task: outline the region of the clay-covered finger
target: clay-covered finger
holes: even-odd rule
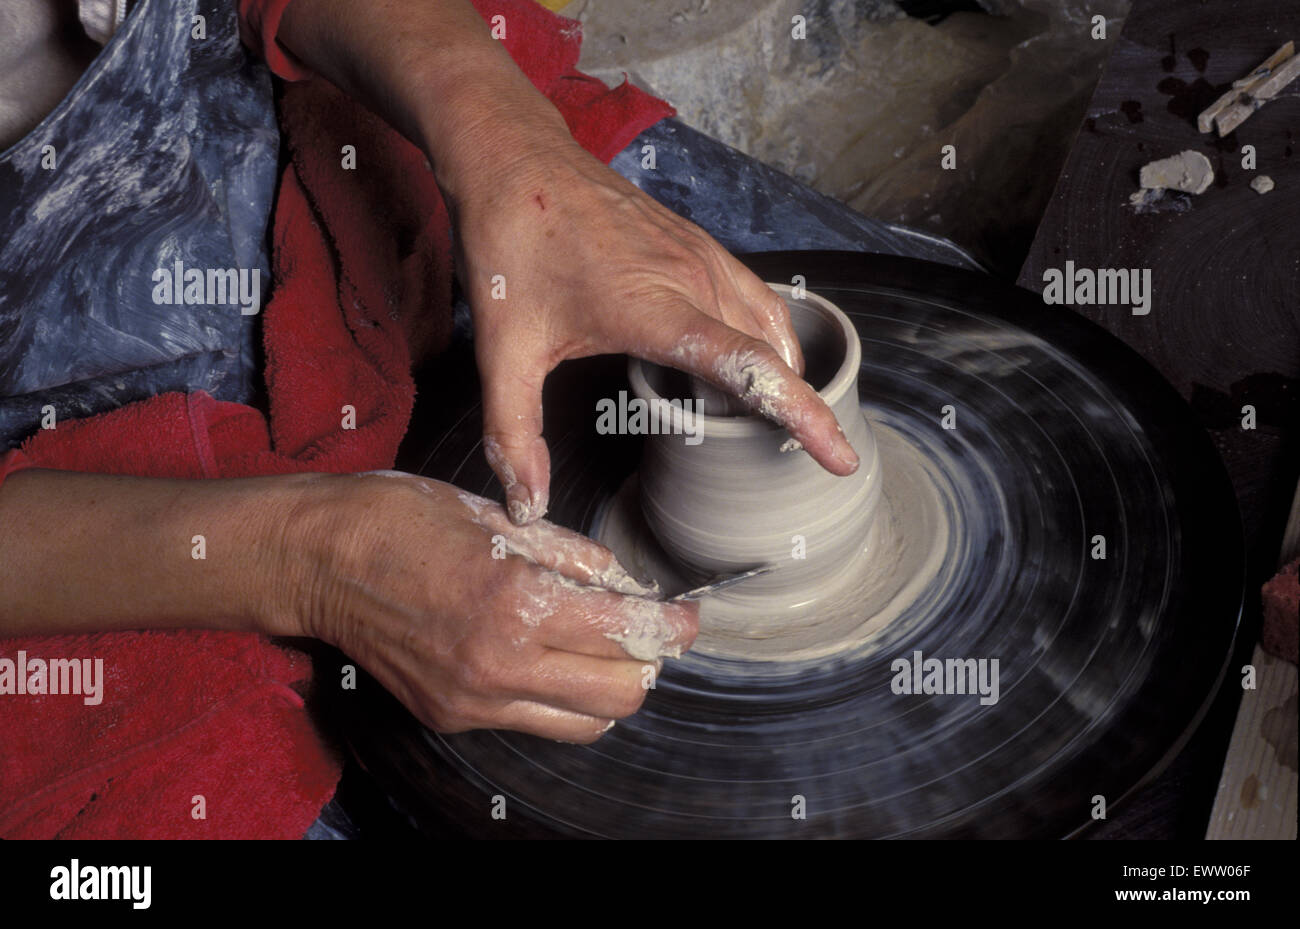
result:
[[[658,674],[658,662],[621,658],[601,658],[548,648],[540,660],[521,670],[520,680],[511,687],[518,697],[586,715],[603,718],[623,718],[631,715],[639,709]]]
[[[545,568],[559,573],[581,584],[639,596],[658,596],[658,586],[644,586],[626,570],[609,549],[580,534],[545,520],[540,520],[525,526],[516,526],[498,503],[461,491],[459,498],[471,512],[473,521],[498,537],[507,552],[519,555]]]
[[[760,341],[768,339],[768,334],[760,319],[753,311],[749,297],[742,285],[739,272],[746,270],[701,231],[701,236],[707,240],[704,246],[709,254],[708,262],[712,270],[711,279],[714,283],[715,296],[710,307],[701,307],[708,316],[719,320],[726,325]],[[779,352],[783,346],[773,344]]]
[[[687,334],[667,352],[643,355],[652,361],[673,366],[706,379],[738,397],[751,409],[784,426],[812,457],[833,474],[845,475],[853,473],[859,465],[858,456],[849,444],[830,409],[817,392],[786,365],[768,344],[748,337],[707,317],[699,316],[697,331]]]
[[[479,360],[481,373],[484,417],[484,451],[487,461],[505,490],[508,514],[513,525],[524,525],[536,521],[546,512],[549,496],[550,465],[549,452],[542,436],[542,386],[546,371],[539,374],[523,373],[511,369],[506,359],[496,357],[485,350]]]
[[[791,319],[789,307],[783,298],[747,269],[742,267],[744,275],[740,277],[739,285],[767,341],[776,348],[782,359],[796,374],[803,376],[805,369],[804,358]]]
[[[727,298],[723,301],[728,310],[722,318],[728,325],[772,346],[785,364],[801,377],[804,371],[804,359],[785,301],[756,275],[707,235],[701,231],[721,276],[726,282]]]
[[[596,657],[615,658],[629,657],[649,661],[664,657],[677,657],[693,643],[698,630],[698,606],[693,603],[681,602],[673,603],[582,586],[553,572],[540,571],[537,576],[520,589],[519,596],[527,602],[523,610],[536,618],[537,643],[550,648]]]

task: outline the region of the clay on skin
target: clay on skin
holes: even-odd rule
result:
[[[498,504],[462,490],[457,496],[471,513],[475,524],[503,537],[506,550],[538,564],[544,564],[543,551],[556,561],[577,570],[588,578],[588,585],[619,593],[641,597],[655,597],[659,595],[658,587],[641,585],[616,559],[598,570],[587,555],[591,548],[590,542],[555,524],[542,520],[520,527],[510,522]]]
[[[601,631],[605,637],[618,643],[631,658],[651,662],[664,657],[681,657],[680,646],[666,644],[676,630],[665,618],[666,606],[658,599],[659,587],[642,585],[615,559],[599,570],[592,565],[587,555],[591,548],[590,542],[543,519],[520,528],[511,524],[498,504],[465,492],[459,492],[458,499],[470,510],[474,523],[504,537],[506,550],[538,564],[544,564],[543,551],[552,559],[585,575],[588,583],[580,584],[561,574],[548,570],[543,576],[541,593],[527,592],[532,604],[521,611],[520,619],[534,629],[555,612],[560,601],[568,597],[613,592],[625,595],[620,610],[609,617],[610,628]]]
[[[667,644],[677,629],[664,618],[671,608],[662,602],[658,585],[642,585],[614,558],[598,569],[590,556],[593,549],[591,541],[543,519],[520,528],[512,523],[499,504],[462,490],[456,496],[470,514],[473,523],[503,538],[506,551],[545,568],[537,590],[521,591],[527,602],[519,611],[519,619],[526,627],[535,629],[556,612],[561,601],[576,596],[616,593],[624,595],[619,609],[610,616],[601,634],[621,645],[630,657],[647,662],[681,655],[680,646]],[[434,493],[434,489],[426,479],[399,471],[386,470],[361,473],[361,477],[405,478],[425,493]],[[563,566],[585,577],[585,585],[572,580],[547,565]]]
[[[719,658],[769,662],[819,660],[872,643],[936,581],[955,539],[950,523],[955,507],[941,467],[884,421],[869,422],[858,399],[861,347],[851,322],[828,302],[812,293],[795,302],[788,287],[773,286],[787,301],[807,359],[810,377],[825,376],[820,392],[863,463],[855,474],[841,478],[823,470],[782,427],[755,415],[706,416],[702,444],[688,447],[679,434],[649,435],[641,472],[618,496],[595,534],[618,558],[599,571],[590,562],[582,539],[545,521],[515,527],[499,505],[467,493],[458,494],[477,524],[505,538],[507,550],[541,564],[543,551],[580,571],[591,586],[585,587],[557,574],[548,578],[549,593],[535,594],[520,619],[534,627],[553,614],[560,595],[603,589],[631,595],[629,605],[605,635],[639,661],[680,656],[680,649],[664,648],[673,631],[663,618],[662,591],[678,592],[716,575],[767,563],[779,564],[778,570],[702,600],[696,652]],[[746,405],[769,417],[789,401],[782,378],[742,352],[718,360],[715,375],[745,397]],[[631,363],[633,392],[646,401],[659,397],[642,362]],[[489,463],[509,480],[496,442],[485,442]],[[700,349],[688,336],[674,358],[687,361]],[[655,583],[647,588],[624,564]],[[682,381],[699,390],[700,381]]]
[[[532,490],[529,502],[517,499],[511,499],[511,492],[518,484],[516,473],[504,453],[499,442],[494,438],[490,436],[484,438],[484,452],[489,465],[500,478],[507,495],[510,515],[517,525],[541,518],[546,512],[546,502],[540,490]]]

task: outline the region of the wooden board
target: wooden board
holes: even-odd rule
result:
[[[1210,839],[1295,839],[1297,835],[1297,772],[1294,766],[1297,722],[1297,695],[1300,691],[1300,676],[1295,665],[1270,655],[1257,645],[1251,661],[1257,672],[1258,689],[1244,691],[1206,836]],[[1235,672],[1229,679],[1229,686],[1242,678]]]

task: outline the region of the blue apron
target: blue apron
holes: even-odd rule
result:
[[[141,0],[65,99],[30,133],[0,156],[0,451],[16,445],[41,426],[43,408],[52,407],[56,421],[90,415],[166,391],[203,389],[220,399],[248,402],[258,399],[259,311],[220,296],[220,286],[243,278],[250,293],[255,270],[263,304],[269,291],[268,222],[277,175],[278,137],[268,69],[240,44],[234,3],[220,0]],[[203,277],[203,286],[169,297],[161,285],[180,270],[182,286],[191,271]],[[197,38],[199,15],[206,37]]]

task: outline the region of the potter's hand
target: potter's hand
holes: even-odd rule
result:
[[[510,517],[518,524],[538,519],[546,508],[550,461],[541,433],[541,394],[544,377],[562,360],[596,354],[625,352],[691,372],[741,397],[754,409],[781,423],[818,462],[837,475],[853,472],[858,462],[827,406],[798,375],[802,364],[784,303],[704,232],[668,211],[584,151],[572,138],[559,112],[532,86],[466,0],[389,0],[380,13],[350,0],[294,0],[285,11],[276,39],[311,69],[363,101],[425,150],[456,225],[460,272],[475,318],[489,460],[507,490]]]
[[[669,211],[572,143],[547,157],[534,153],[498,171],[492,184],[463,198],[458,213],[461,276],[475,317],[477,355],[483,390],[485,446],[489,462],[507,491],[509,515],[523,525],[546,512],[550,460],[542,434],[542,385],[547,374],[564,359],[623,352],[693,373],[744,400],[751,408],[782,424],[818,462],[836,474],[853,473],[858,460],[820,396],[797,375],[803,363],[785,302],[699,228]]]
[[[338,478],[335,491],[342,505],[322,508],[316,534],[304,623],[309,633],[331,643],[362,664],[424,723],[440,731],[504,727],[571,742],[592,742],[617,719],[637,712],[660,665],[658,657],[678,654],[695,640],[697,609],[627,594],[649,593],[624,572],[608,550],[581,536],[543,521],[521,529],[511,524],[500,506],[442,483],[393,472]]]

